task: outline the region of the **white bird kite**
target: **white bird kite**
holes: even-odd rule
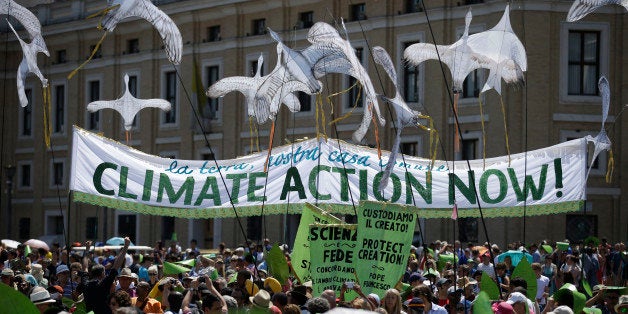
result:
[[[337,73],[351,76],[361,83],[365,92],[365,98],[367,105],[364,109],[362,122],[357,130],[353,133],[353,140],[359,142],[363,139],[372,120],[374,110],[380,125],[385,125],[385,120],[381,114],[376,94],[371,80],[367,72],[356,54],[354,49],[349,41],[341,37],[335,28],[330,25],[323,22],[318,22],[312,26],[306,38],[313,44],[302,52],[310,60],[317,78],[329,73]],[[342,25],[346,32],[346,28],[343,21]]]
[[[389,55],[384,48],[377,46],[373,48],[373,55],[374,61],[382,66],[392,81],[395,88],[395,96],[393,99],[381,96],[383,100],[393,105],[396,116],[396,128],[397,128],[395,140],[388,159],[388,162],[384,171],[379,187],[380,192],[386,189],[390,175],[396,163],[396,158],[399,151],[402,129],[407,126],[419,126],[421,113],[410,108],[402,97],[397,84],[397,74],[392,61]]]
[[[8,25],[16,36],[21,46],[23,53],[23,58],[18,68],[16,80],[19,100],[22,107],[26,107],[28,104],[28,100],[25,91],[25,81],[28,73],[34,73],[40,80],[44,89],[48,87],[48,81],[41,72],[37,64],[37,57],[38,47],[34,42],[28,43],[24,42],[19,36],[13,27],[11,23],[7,21]]]
[[[146,20],[152,24],[159,33],[164,43],[169,60],[175,65],[181,63],[182,51],[182,37],[178,28],[171,18],[156,6],[150,0],[110,0],[109,5],[110,9],[105,14],[102,21],[102,27],[111,33],[120,21],[130,17],[138,17]]]
[[[426,43],[415,43],[404,50],[404,57],[412,66],[417,66],[428,60],[439,60],[446,64],[450,70],[452,75],[454,93],[457,94],[463,90],[462,84],[469,73],[479,68],[488,68],[493,60],[471,48],[468,43],[469,37],[469,28],[472,17],[470,8],[465,17],[465,29],[462,37],[452,45],[437,45]]]
[[[628,0],[575,0],[570,9],[567,18],[567,22],[575,22],[583,18],[590,13],[605,5],[611,5],[611,4],[623,6],[628,11]]]
[[[41,24],[37,17],[29,10],[12,0],[0,0],[0,15],[6,14],[11,16],[20,22],[29,34],[31,38],[31,43],[35,46],[34,50],[37,52],[41,52],[49,57],[49,53],[42,35]]]
[[[608,81],[603,75],[599,80],[598,86],[602,100],[602,123],[600,131],[595,138],[591,136],[587,136],[586,139],[594,144],[594,151],[593,155],[591,159],[591,163],[588,169],[587,174],[585,178],[587,178],[596,159],[600,152],[604,150],[608,151],[611,146],[611,142],[605,130],[604,126],[606,121],[608,117],[608,113],[610,105],[610,89]]]
[[[481,92],[482,93],[494,88],[501,96],[501,79],[508,83],[523,84],[523,72],[527,71],[527,60],[525,48],[512,29],[509,16],[509,6],[507,5],[503,15],[499,22],[492,28],[486,31],[470,35],[467,42],[469,46],[475,52],[484,55],[492,60],[488,66],[490,70],[488,78]]]
[[[152,107],[161,109],[165,111],[171,110],[171,103],[162,99],[137,99],[129,92],[129,78],[127,73],[124,77],[125,85],[125,92],[119,99],[108,101],[95,101],[88,104],[87,110],[91,112],[95,112],[99,110],[107,108],[112,109],[120,113],[124,121],[124,127],[127,132],[131,130],[133,121],[134,118],[141,109]]]

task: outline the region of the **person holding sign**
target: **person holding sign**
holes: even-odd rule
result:
[[[423,302],[424,306],[424,314],[448,314],[447,310],[443,307],[436,304],[432,302],[434,300],[434,296],[432,292],[431,288],[423,284],[421,284],[413,288],[413,293],[415,297],[421,298]]]
[[[345,301],[345,294],[347,290],[353,290],[359,295],[354,300],[350,301],[354,308],[370,311],[378,307],[373,300],[369,299],[362,291],[361,287],[357,283],[351,282],[346,282],[342,285],[339,298],[341,303]]]

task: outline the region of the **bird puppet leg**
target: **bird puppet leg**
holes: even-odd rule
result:
[[[510,154],[509,140],[507,124],[507,120],[505,108],[502,97],[500,95],[501,110],[502,110],[504,125],[505,137],[505,141],[508,157],[508,165],[510,166],[511,161]]]
[[[485,123],[483,111],[483,105],[481,99],[482,95],[481,92],[478,98],[480,111],[481,124],[482,132],[482,146],[483,166],[483,170],[485,170],[486,149],[486,142]]]
[[[52,131],[50,122],[51,106],[51,89],[50,85],[48,85],[42,88],[42,94],[43,102],[43,116],[44,136],[44,140],[47,148],[51,148],[51,135]]]
[[[267,156],[264,167],[264,172],[267,173],[269,160],[271,154],[274,136],[275,128],[275,122],[273,119],[271,126],[270,134],[269,139],[268,151]]]

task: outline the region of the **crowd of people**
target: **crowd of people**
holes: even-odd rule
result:
[[[228,249],[223,242],[214,254],[201,254],[194,239],[186,250],[174,242],[165,247],[160,241],[150,253],[128,251],[130,240],[125,237],[125,243],[118,251],[94,250],[91,242],[86,241],[84,250],[65,250],[56,245],[50,250],[31,250],[22,244],[15,249],[0,248],[0,263],[2,284],[8,285],[28,297],[42,313],[73,312],[81,303],[87,312],[102,313],[209,313],[246,312],[282,314],[309,314],[324,313],[334,309],[351,308],[390,314],[468,314],[473,312],[474,303],[479,302],[482,278],[492,277],[501,293],[500,298],[489,303],[489,312],[500,314],[590,313],[607,314],[628,314],[628,254],[623,243],[612,245],[603,239],[600,243],[573,243],[563,247],[545,242],[530,244],[512,243],[502,250],[497,246],[466,244],[437,241],[421,247],[411,246],[406,272],[397,284],[382,295],[363,293],[358,281],[344,283],[338,291],[328,290],[319,295],[314,294],[311,281],[301,282],[295,277],[281,283],[269,273],[266,258],[271,245],[269,240]],[[534,299],[527,297],[528,281],[513,275],[515,266],[511,257],[499,258],[500,254],[509,251],[524,251],[532,256],[531,267],[537,277],[537,293]],[[183,271],[170,271],[165,265],[192,260]],[[281,245],[289,265],[290,251],[287,245]],[[346,300],[347,290],[353,290],[358,297]]]

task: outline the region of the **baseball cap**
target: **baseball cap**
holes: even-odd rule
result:
[[[64,272],[69,272],[69,269],[67,265],[63,264],[62,264],[58,266],[57,265],[56,272],[58,274]]]

